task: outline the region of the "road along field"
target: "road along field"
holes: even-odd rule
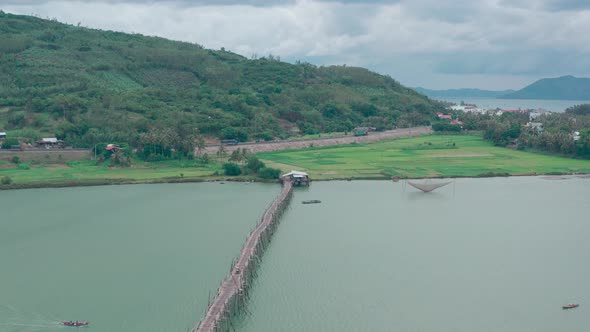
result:
[[[355,143],[330,147],[316,147],[298,150],[267,152],[256,154],[270,167],[276,167],[285,170],[300,170],[309,172],[313,179],[379,179],[397,177],[405,178],[444,177],[461,177],[515,175],[590,173],[590,160],[581,160],[497,147],[475,135],[434,135],[383,141],[369,144]]]
[[[398,129],[380,132],[371,132],[366,136],[350,136],[331,138],[323,138],[299,140],[287,141],[259,142],[260,143],[243,143],[236,145],[228,145],[224,146],[226,153],[230,153],[236,149],[246,148],[250,153],[254,153],[295,149],[302,149],[312,147],[320,147],[337,145],[355,143],[364,143],[375,142],[388,139],[407,137],[413,137],[422,135],[432,133],[431,127],[424,126],[420,127]],[[219,144],[207,146],[205,150],[209,155],[215,155],[219,150]]]

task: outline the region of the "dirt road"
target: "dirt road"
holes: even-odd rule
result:
[[[287,141],[279,141],[252,143],[241,143],[237,145],[229,145],[225,146],[226,153],[230,153],[236,149],[246,148],[251,153],[255,153],[282,150],[291,149],[299,149],[306,148],[311,146],[316,147],[355,143],[353,142],[361,143],[374,142],[387,139],[418,136],[424,134],[432,133],[431,127],[427,126],[417,127],[391,130],[380,132],[371,132],[366,136],[348,136],[333,138],[323,138],[299,140]],[[205,152],[210,155],[215,155],[219,148],[219,144],[206,146]]]

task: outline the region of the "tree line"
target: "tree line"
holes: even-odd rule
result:
[[[501,115],[481,114],[466,112],[458,112],[458,117],[463,123],[463,129],[482,131],[483,137],[498,146],[516,148],[522,150],[528,149],[547,152],[571,157],[590,158],[590,104],[583,104],[568,108],[562,113],[547,113],[530,120],[530,112],[518,113],[505,112]]]

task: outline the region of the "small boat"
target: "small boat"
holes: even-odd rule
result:
[[[89,322],[87,321],[82,322],[76,321],[64,321],[62,322],[64,326],[75,327],[79,327],[88,326],[89,324]]]
[[[570,309],[575,308],[579,306],[579,304],[571,303],[569,304],[564,305],[563,304],[562,309]]]
[[[303,203],[301,204],[314,204],[321,203],[321,201],[319,200],[305,200],[301,202]]]

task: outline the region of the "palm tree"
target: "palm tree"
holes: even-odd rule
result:
[[[225,155],[227,151],[224,145],[222,144],[220,144],[218,151],[216,153],[219,159],[218,161],[221,162],[221,158]]]

